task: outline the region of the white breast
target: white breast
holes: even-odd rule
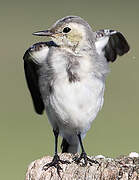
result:
[[[78,82],[73,83],[69,83],[68,78],[58,79],[55,81],[54,88],[54,93],[51,97],[51,102],[53,107],[58,114],[59,114],[60,120],[59,124],[63,124],[64,129],[59,130],[68,132],[67,131],[66,127],[68,127],[68,131],[70,131],[70,132],[75,130],[84,133],[90,128],[91,123],[95,118],[97,114],[101,108],[103,103],[104,88],[105,88],[104,80],[101,80],[97,78],[91,74],[85,76],[87,77]],[[61,128],[62,126],[58,127]]]
[[[92,122],[101,108],[103,103],[103,99],[105,84],[105,76],[97,77],[96,73],[94,73],[99,66],[99,64],[96,66],[93,65],[92,60],[89,56],[79,57],[79,59],[75,58],[80,64],[76,71],[80,78],[80,80],[75,82],[69,82],[68,74],[66,70],[67,66],[67,56],[64,55],[56,49],[51,58],[51,64],[53,69],[53,73],[55,73],[55,78],[53,82],[53,92],[50,97],[50,103],[52,107],[51,115],[50,119],[52,126],[58,125],[59,129],[62,134],[70,133],[74,133],[78,131],[84,133],[90,128]],[[93,68],[96,70],[93,72]],[[96,65],[96,60],[95,63]]]

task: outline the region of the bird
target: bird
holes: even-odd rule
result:
[[[23,57],[24,63],[24,69],[27,85],[28,86],[36,113],[41,115],[45,111],[52,127],[55,139],[55,150],[52,162],[45,164],[43,167],[44,170],[53,166],[57,169],[58,173],[61,169],[60,163],[68,163],[70,162],[61,160],[57,152],[58,140],[59,134],[63,138],[61,146],[62,150],[62,153],[69,153],[76,154],[81,149],[80,156],[75,159],[75,163],[81,163],[83,160],[85,167],[88,162],[93,163],[96,162],[88,157],[83,144],[83,139],[90,128],[92,123],[101,109],[104,101],[105,81],[109,71],[109,64],[117,59],[117,56],[121,56],[128,52],[130,48],[128,43],[123,34],[119,31],[107,29],[103,29],[96,31],[92,29],[92,28],[85,20],[78,16],[67,16],[56,21],[49,29],[41,31],[34,32],[33,35],[38,36],[45,36],[52,39],[50,41],[40,42],[34,44],[27,49]]]

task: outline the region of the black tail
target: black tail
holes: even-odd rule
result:
[[[62,152],[63,153],[67,153],[68,152],[69,144],[66,140],[66,139],[63,138],[61,146]]]
[[[78,152],[79,150],[79,143],[78,139],[76,140],[75,138],[75,142],[70,141],[73,143],[69,144],[65,138],[63,138],[61,146],[62,152],[63,153],[70,153],[74,154]]]

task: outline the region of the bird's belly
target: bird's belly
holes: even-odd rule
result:
[[[48,117],[50,115],[49,119],[53,127],[54,126],[58,126],[60,131],[65,131],[71,133],[71,131],[77,132],[78,131],[84,133],[90,128],[91,123],[95,118],[98,112],[101,108],[103,103],[104,86],[104,81],[101,80],[96,78],[92,78],[94,79],[88,79],[80,82],[70,83],[66,81],[60,81],[55,83],[54,88],[54,93],[50,96],[50,100],[51,108],[54,110],[49,111]]]

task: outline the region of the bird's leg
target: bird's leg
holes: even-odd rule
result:
[[[82,159],[84,159],[84,163],[83,166],[86,166],[89,161],[90,166],[91,165],[93,164],[91,163],[96,163],[94,164],[98,163],[98,162],[89,158],[86,153],[84,149],[82,141],[81,136],[82,135],[78,134],[78,137],[81,148],[81,152],[82,150],[80,157],[79,158],[75,158],[75,161],[78,165],[80,163]]]
[[[54,166],[57,170],[58,175],[60,176],[60,170],[62,170],[62,169],[59,163],[60,162],[63,164],[67,164],[71,163],[68,161],[60,160],[60,159],[57,152],[57,148],[58,140],[59,130],[53,130],[55,138],[55,152],[52,162],[48,163],[43,166],[43,170],[47,170],[49,167],[53,167]]]

